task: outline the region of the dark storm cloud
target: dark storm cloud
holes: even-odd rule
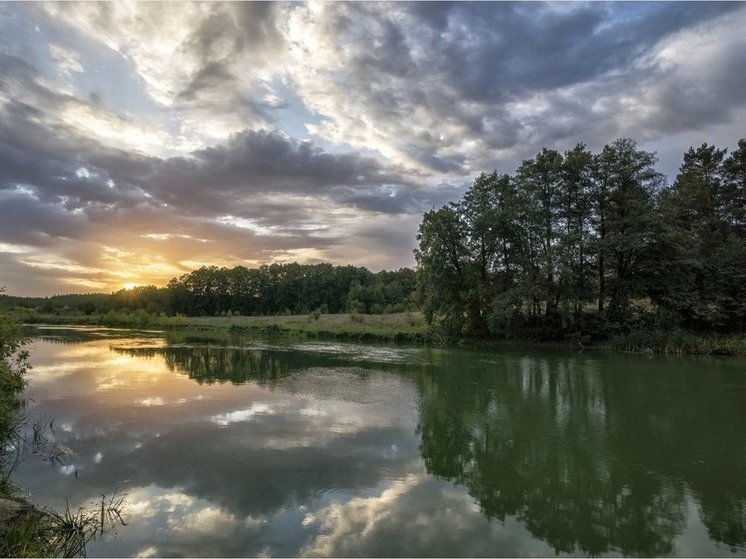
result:
[[[651,123],[659,130],[666,133],[674,133],[684,130],[695,129],[704,123],[715,124],[726,122],[732,118],[732,111],[734,107],[742,106],[746,101],[746,57],[742,51],[729,51],[723,53],[720,66],[708,69],[700,82],[696,83],[680,78],[676,78],[666,82],[659,88],[653,90],[656,105],[662,109],[651,118]]]
[[[79,238],[86,235],[90,230],[87,221],[83,215],[72,213],[60,205],[41,202],[27,195],[18,193],[0,193],[0,242],[11,243],[34,246],[51,246],[60,238]]]
[[[226,53],[257,53],[266,54],[274,52],[283,44],[284,39],[278,28],[279,4],[270,2],[235,2],[213,7],[211,13],[200,21],[196,28],[183,42],[180,48],[193,50],[199,53],[204,61],[211,61],[225,57]]]
[[[283,46],[284,39],[278,28],[278,5],[270,2],[237,2],[213,6],[210,14],[199,22],[197,26],[181,44],[178,49],[198,58],[202,64],[191,83],[178,95],[184,99],[191,99],[199,96],[201,90],[214,88],[223,89],[226,81],[233,82],[237,78],[232,69],[234,60],[243,56],[270,57],[276,55]]]
[[[233,76],[222,64],[215,62],[210,62],[198,70],[189,84],[186,88],[178,93],[178,98],[187,102],[198,100],[200,92],[205,89],[222,87],[234,80]]]
[[[324,152],[310,143],[291,140],[279,134],[265,131],[246,131],[232,137],[227,143],[192,152],[189,157],[176,157],[160,162],[149,179],[150,191],[160,199],[183,208],[199,212],[206,208],[225,213],[254,204],[254,195],[324,196],[335,202],[354,202],[355,206],[365,209],[398,213],[407,209],[400,204],[381,203],[389,198],[390,189],[381,185],[392,184],[398,189],[417,188],[394,171],[384,167],[374,159],[352,154],[333,154]]]
[[[735,3],[659,3],[619,4],[597,3],[540,6],[532,3],[489,3],[453,5],[450,15],[451,40],[444,43],[438,54],[449,83],[454,83],[464,98],[480,100],[503,101],[514,94],[556,88],[587,81],[610,71],[626,67],[665,36],[694,24],[743,7]]]

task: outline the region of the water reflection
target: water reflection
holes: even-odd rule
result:
[[[90,550],[95,555],[218,556],[511,556],[569,554],[716,555],[744,553],[746,379],[737,364],[555,355],[539,356],[316,343],[217,345],[211,340],[172,341],[142,336],[112,339],[98,337],[70,346],[36,340],[31,385],[35,411],[56,419],[56,438],[77,453],[70,463],[56,470],[33,459],[23,463],[18,481],[43,504],[78,503],[122,485],[128,493],[129,523],[117,536]]]
[[[746,515],[744,411],[746,407],[743,371],[710,372],[684,360],[664,371],[664,363],[619,358],[600,361],[576,358],[547,360],[526,358],[496,362],[490,369],[453,362],[434,375],[424,374],[417,378],[422,400],[419,429],[422,439],[422,453],[428,471],[464,485],[486,515],[502,520],[510,516],[518,517],[533,534],[549,543],[558,552],[598,555],[616,550],[625,555],[659,556],[676,552],[675,540],[686,527],[687,496],[690,491],[699,503],[701,517],[712,540],[743,550]]]
[[[354,346],[355,352],[350,344],[327,344],[310,342],[279,346],[269,346],[259,343],[238,347],[225,344],[199,345],[188,345],[178,344],[165,346],[148,343],[113,344],[112,349],[118,353],[148,358],[162,357],[169,370],[187,374],[189,378],[201,384],[223,383],[244,384],[250,381],[272,385],[294,372],[333,367],[337,368],[344,367],[366,370],[401,372],[420,369],[428,363],[423,358],[423,354],[438,353],[400,349],[385,349],[374,346]]]
[[[155,346],[147,348],[147,340],[133,339],[124,344],[105,340],[65,346],[37,341],[33,348],[35,363],[31,385],[34,411],[57,419],[56,437],[74,450],[76,457],[62,469],[51,471],[48,464],[27,459],[18,482],[36,494],[43,504],[59,507],[67,496],[73,505],[121,486],[127,491],[130,520],[116,541],[90,549],[93,554],[112,555],[152,554],[159,555],[297,555],[313,536],[327,528],[307,520],[307,515],[334,503],[374,493],[412,472],[424,473],[419,458],[415,430],[416,391],[411,381],[398,375],[352,367],[322,368],[325,357],[319,357],[315,367],[289,377],[268,391],[267,384],[281,377],[271,371],[295,372],[295,360],[281,361],[287,351],[248,351],[249,357],[235,356],[244,350],[211,348],[192,357]],[[237,362],[251,363],[239,386],[218,382],[204,374],[205,363],[226,380]],[[210,520],[211,536],[178,528]],[[206,383],[193,382],[184,366],[189,364]],[[215,351],[233,354],[213,359],[224,368],[208,365]],[[164,363],[184,373],[176,376]]]

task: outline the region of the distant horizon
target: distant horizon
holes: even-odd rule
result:
[[[515,2],[475,3],[184,3],[7,3],[0,3],[0,282],[10,295],[43,297],[55,293],[112,293],[127,285],[158,285],[204,265],[253,267],[278,262],[349,264],[375,270],[414,267],[415,237],[424,212],[459,199],[480,172],[510,173],[544,147],[564,151],[581,142],[594,152],[618,138],[633,137],[641,149],[658,153],[657,169],[672,181],[687,148],[705,143],[732,150],[746,133],[746,2],[554,3]]]

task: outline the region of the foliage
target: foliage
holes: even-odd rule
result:
[[[594,155],[581,144],[563,154],[544,148],[535,158],[524,161],[513,176],[482,173],[460,201],[425,213],[417,236],[417,285],[426,319],[449,336],[496,336],[506,338],[571,339],[586,335],[598,339],[625,335],[667,311],[670,325],[702,332],[744,332],[746,319],[746,140],[727,158],[725,150],[706,145],[688,150],[674,185],[666,188],[662,174],[655,170],[656,155],[640,149],[633,139],[618,139]]]
[[[10,484],[9,478],[18,460],[21,446],[18,431],[20,422],[19,413],[22,403],[20,395],[26,384],[25,375],[29,367],[27,360],[29,354],[22,348],[26,341],[22,333],[20,320],[13,314],[0,309],[0,491],[6,493]]]
[[[696,335],[678,328],[672,330],[652,329],[642,329],[633,331],[628,334],[613,337],[609,342],[610,348],[619,351],[639,353],[655,353],[673,355],[746,355],[746,339],[738,336],[714,336]]]
[[[155,323],[159,314],[195,316],[307,314],[317,308],[322,313],[360,312],[377,314],[399,312],[415,308],[415,272],[409,268],[375,273],[361,267],[321,264],[305,265],[292,263],[265,265],[254,269],[238,266],[233,268],[203,267],[171,280],[167,287],[141,286],[127,290],[123,289],[109,295],[101,294],[60,295],[46,298],[32,298],[0,296],[0,306],[23,309],[30,312],[31,322],[42,314],[47,322],[55,316],[81,318],[75,322],[140,327]]]

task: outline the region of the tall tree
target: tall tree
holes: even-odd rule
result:
[[[444,330],[451,335],[471,334],[470,323],[474,321],[475,306],[478,309],[478,298],[474,298],[476,288],[467,245],[466,227],[459,215],[457,206],[451,205],[425,213],[417,237],[419,248],[414,252],[418,265],[418,281],[425,317],[430,324],[439,319]]]
[[[724,181],[723,204],[727,221],[738,235],[742,236],[746,235],[746,138],[738,141],[738,147],[723,163],[723,175]]]
[[[533,159],[524,161],[517,171],[517,179],[519,188],[526,201],[524,205],[524,230],[527,236],[528,253],[535,276],[533,280],[538,288],[534,293],[532,308],[532,313],[538,315],[543,307],[545,315],[555,315],[558,310],[562,292],[559,250],[562,231],[561,216],[562,201],[563,157],[559,152],[545,148]]]
[[[633,139],[619,139],[605,146],[600,156],[602,168],[603,197],[602,220],[603,229],[600,241],[599,259],[605,256],[610,258],[609,315],[614,321],[623,322],[629,318],[630,304],[633,296],[641,294],[644,288],[644,278],[654,263],[650,258],[656,235],[656,219],[654,204],[654,196],[664,181],[663,176],[654,169],[656,155],[639,149]],[[605,280],[605,269],[599,279]],[[606,296],[602,291],[600,297]]]
[[[718,272],[713,260],[714,254],[724,244],[729,228],[726,215],[722,175],[723,162],[726,151],[703,143],[699,148],[691,148],[684,154],[683,161],[673,185],[662,193],[660,201],[661,214],[665,228],[655,281],[651,283],[649,291],[654,300],[665,307],[678,312],[687,327],[699,327],[710,321],[711,306],[715,299],[714,286]]]
[[[563,191],[562,212],[561,219],[564,223],[565,229],[562,239],[561,253],[563,277],[566,295],[576,321],[584,303],[592,300],[594,294],[592,273],[593,257],[591,251],[593,239],[591,230],[592,204],[591,196],[593,181],[593,155],[583,144],[579,144],[572,150],[565,152],[562,172]]]
[[[497,270],[500,266],[500,258],[499,241],[500,237],[499,208],[502,189],[509,180],[507,176],[500,176],[494,172],[489,175],[482,173],[475,181],[456,208],[463,222],[466,232],[466,249],[470,257],[469,265],[474,266],[472,291],[469,296],[479,308],[473,310],[474,317],[479,317],[475,325],[478,329],[485,330],[492,300],[495,295]]]

